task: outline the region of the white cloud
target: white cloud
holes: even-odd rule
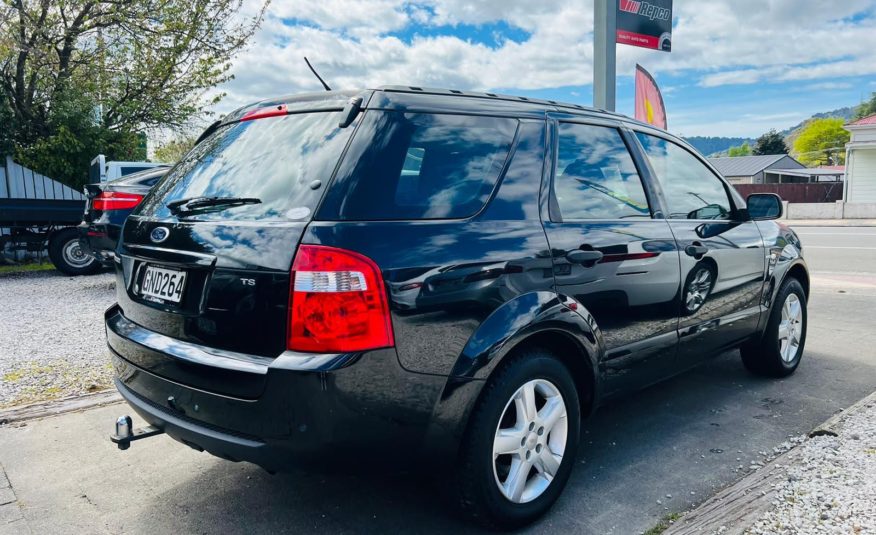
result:
[[[480,90],[502,88],[537,89],[591,84],[593,1],[569,0],[418,0],[273,0],[264,23],[249,49],[237,58],[233,71],[237,78],[221,88],[229,96],[217,109],[222,112],[263,97],[320,89],[301,58],[307,55],[333,88],[358,88],[389,84],[433,86]],[[669,54],[622,46],[618,46],[618,74],[632,74],[635,62],[642,62],[654,75],[673,74],[693,75],[702,87],[794,81],[830,82],[836,77],[876,75],[876,62],[871,58],[876,46],[876,0],[846,0],[832,3],[828,11],[821,0],[711,0],[707,2],[675,2],[676,26],[673,33],[673,52]],[[451,35],[416,37],[407,43],[390,33],[415,27],[492,24],[501,21],[526,31],[530,36],[522,42],[504,40],[488,45],[467,41]]]
[[[404,3],[393,0],[279,0],[271,3],[269,13],[272,17],[305,21],[327,29],[342,30],[355,34],[364,34],[391,31],[405,26],[410,20],[404,8]]]

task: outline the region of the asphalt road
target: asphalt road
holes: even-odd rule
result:
[[[794,377],[767,381],[747,374],[733,351],[699,368],[601,410],[585,424],[582,448],[568,487],[553,511],[528,531],[542,533],[636,534],[654,525],[666,513],[683,511],[743,476],[751,465],[790,437],[797,436],[876,389],[876,228],[799,228],[813,277],[808,339],[803,362]],[[19,520],[5,526],[10,533],[83,532],[179,533],[392,532],[471,532],[475,529],[451,514],[432,481],[408,475],[319,475],[299,473],[272,476],[251,465],[230,463],[194,452],[163,437],[135,444],[128,452],[118,452],[107,439],[113,419],[125,409],[119,405],[30,422],[22,428],[0,427],[0,461],[12,485],[19,509],[0,508],[0,532],[4,532],[4,518],[17,513]],[[4,494],[0,476],[0,504]]]

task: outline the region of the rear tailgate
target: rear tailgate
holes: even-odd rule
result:
[[[159,336],[152,341],[159,344],[182,342],[198,351],[217,356],[216,363],[227,362],[226,358],[267,363],[285,350],[291,267],[297,246],[338,160],[354,128],[340,129],[335,110],[263,118],[225,125],[198,145],[157,185],[125,223],[120,249],[121,267],[119,271],[118,302],[125,318]],[[135,364],[165,378],[203,389],[247,397],[259,395],[244,365],[239,381],[251,385],[244,391],[232,386],[234,373],[218,378],[207,362],[185,358],[185,352],[132,352],[121,355]],[[252,204],[204,207],[175,213],[167,203],[194,198],[212,197],[259,199]]]

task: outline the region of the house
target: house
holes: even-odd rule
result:
[[[828,166],[816,168],[770,169],[765,171],[764,181],[768,184],[803,183],[826,182],[842,182],[845,172],[845,166]]]
[[[845,124],[844,128],[851,133],[851,140],[846,146],[845,200],[849,203],[876,203],[876,114]]]
[[[732,184],[760,184],[765,183],[765,171],[773,169],[789,170],[794,169],[805,169],[804,165],[787,154],[769,155],[709,158],[710,163]]]

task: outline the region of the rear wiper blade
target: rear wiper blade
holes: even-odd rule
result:
[[[198,209],[210,207],[227,207],[254,204],[259,204],[263,201],[257,198],[231,197],[193,197],[191,198],[181,199],[167,203],[167,206],[174,215],[187,212],[197,211]]]

